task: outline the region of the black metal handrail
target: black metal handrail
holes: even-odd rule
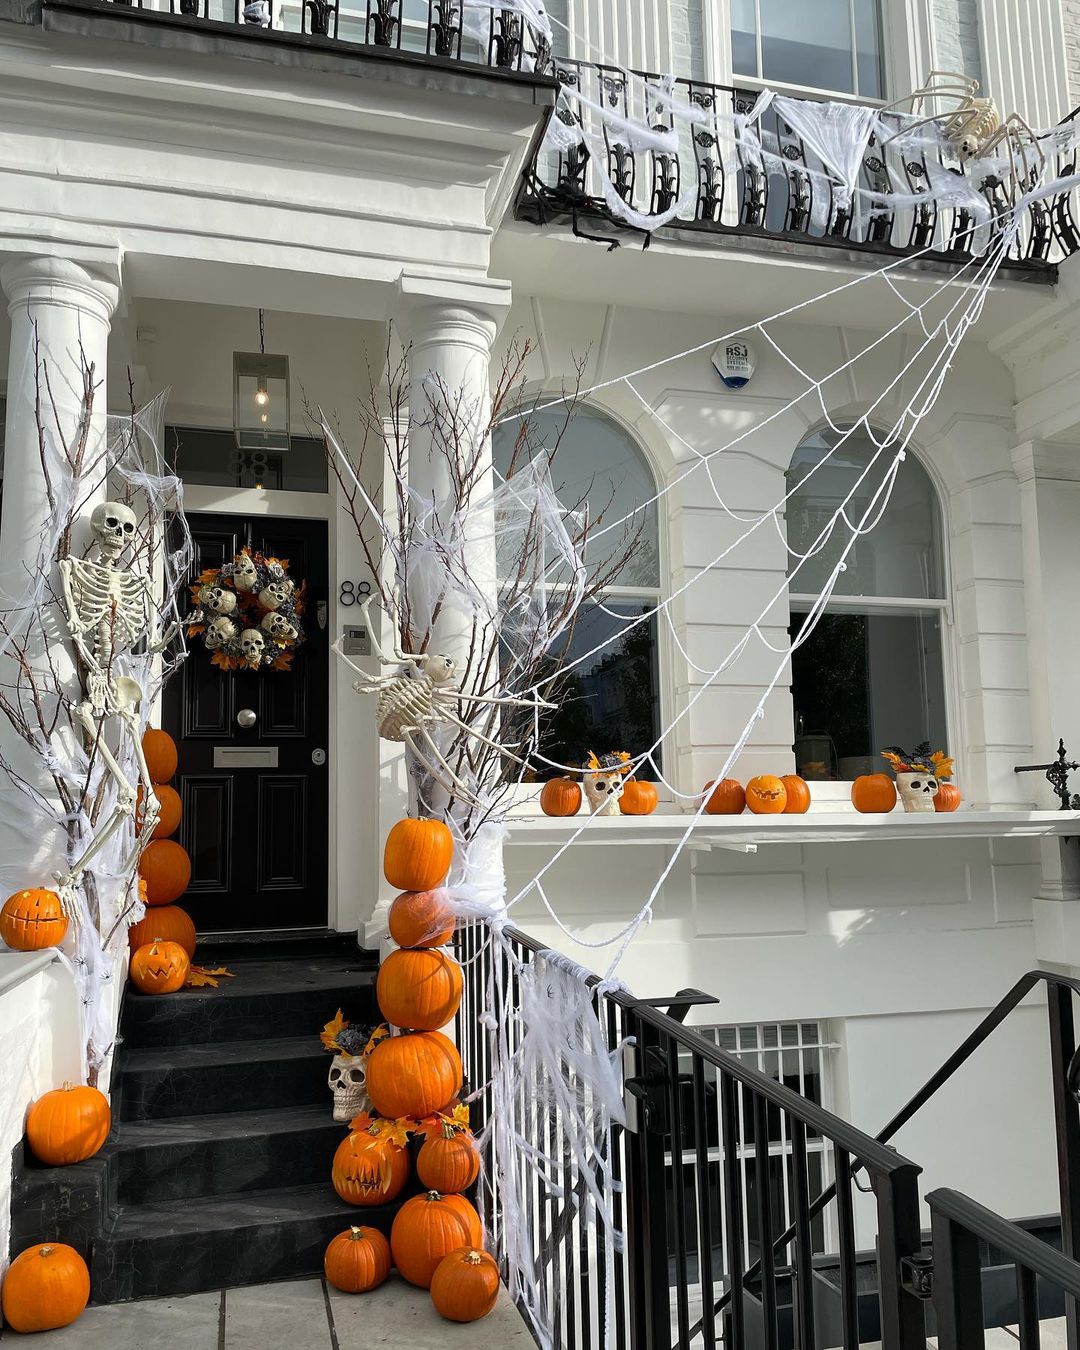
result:
[[[779,1295],[791,1291],[799,1346],[813,1346],[816,1290],[812,1263],[824,1244],[812,1218],[829,1167],[841,1181],[833,1191],[840,1285],[838,1322],[847,1350],[860,1343],[856,1229],[851,1177],[858,1167],[869,1174],[876,1202],[880,1337],[889,1350],[925,1350],[923,1307],[901,1274],[921,1250],[917,1165],[643,1001],[584,978],[610,1051],[627,1046],[626,1085],[631,1104],[627,1127],[613,1126],[607,1144],[617,1184],[616,1217],[627,1239],[612,1261],[614,1287],[610,1289],[602,1237],[583,1224],[584,1194],[571,1166],[565,1169],[557,1199],[522,1170],[526,1212],[547,1313],[565,1346],[592,1346],[601,1340],[602,1313],[611,1297],[617,1310],[613,1343],[634,1350],[665,1350],[694,1341],[711,1350],[721,1341],[742,1348],[750,1335],[767,1350],[780,1347]],[[492,1063],[484,1020],[493,972],[501,962],[499,987],[516,998],[518,971],[546,952],[544,947],[518,930],[505,929],[512,956],[480,928],[466,928],[456,939],[467,980],[457,1027],[468,1079],[477,1091],[478,1119],[485,1119]],[[557,1138],[538,1107],[531,1144],[541,1151],[557,1148]],[[774,1251],[774,1235],[789,1210],[794,1216],[789,1260]],[[720,1287],[732,1294],[722,1332],[710,1312]],[[498,1194],[488,1195],[488,1219],[496,1233],[500,1222]],[[705,1316],[698,1318],[689,1293],[696,1284]],[[535,1100],[544,1100],[543,1084],[535,1085]]]
[[[1040,1350],[1038,1283],[1040,1279],[1059,1289],[1066,1297],[1069,1321],[1075,1326],[1075,1309],[1080,1298],[1080,1265],[1015,1224],[989,1210],[971,1198],[951,1189],[938,1189],[925,1197],[930,1208],[934,1257],[934,1280],[933,1295],[939,1350],[985,1350],[980,1240],[1000,1252],[1016,1267],[1019,1350]],[[1071,1331],[1070,1344],[1075,1344],[1075,1331]]]
[[[554,114],[568,134],[541,146],[527,172],[516,204],[517,217],[539,223],[570,223],[577,234],[614,243],[633,229],[610,206],[610,190],[642,216],[666,213],[683,203],[667,230],[798,241],[899,257],[916,254],[928,261],[956,263],[986,256],[1009,205],[1006,183],[992,174],[971,185],[986,199],[991,225],[979,224],[970,210],[929,204],[888,209],[890,196],[918,197],[934,173],[967,174],[965,163],[922,148],[914,151],[887,137],[869,142],[857,183],[877,204],[872,212],[837,195],[827,168],[773,106],[760,117],[761,138],[770,152],[763,160],[734,142],[733,117],[751,113],[757,92],[685,78],[673,82],[679,101],[693,108],[701,120],[692,123],[674,121],[660,75],[556,57],[553,72],[568,95]],[[1021,230],[1009,250],[1006,266],[1035,279],[1053,280],[1056,263],[1080,249],[1073,209],[1074,188],[1027,206]],[[619,117],[678,135],[679,151],[630,145],[628,135],[605,129],[602,146],[571,143],[586,121],[575,100],[577,95]],[[1075,171],[1076,153],[1057,156],[1056,173],[1061,177]],[[884,113],[883,117],[901,130],[900,115]],[[660,98],[649,95],[663,86]]]

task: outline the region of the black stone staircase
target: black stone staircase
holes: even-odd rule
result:
[[[188,990],[169,996],[126,995],[113,1088],[114,1131],[98,1156],[73,1168],[44,1168],[18,1148],[13,1177],[12,1254],[44,1239],[70,1242],[88,1259],[94,1302],[105,1303],[231,1287],[320,1272],[325,1245],[333,1235],[359,1219],[387,1231],[398,1205],[358,1209],[339,1200],[330,1183],[331,1158],[346,1129],[333,1121],[326,1080],[330,1062],[317,1034],[340,1006],[352,1021],[367,1024],[377,1020],[374,998],[375,956],[358,950],[352,937],[261,937],[258,942],[200,943],[197,959],[204,966],[227,964],[234,974],[216,989]]]

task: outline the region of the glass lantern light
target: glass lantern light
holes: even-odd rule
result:
[[[233,360],[234,426],[237,445],[241,452],[283,453],[290,449],[290,397],[288,356],[274,354],[235,352]]]

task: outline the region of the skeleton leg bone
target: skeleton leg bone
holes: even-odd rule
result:
[[[470,737],[499,752],[520,765],[526,762],[513,753],[506,745],[502,745],[491,739],[447,709],[439,706],[439,718],[467,733]]]
[[[402,729],[403,739],[415,755],[444,789],[454,792],[473,805],[482,805],[465,783],[459,778],[446,759],[434,738],[426,727],[418,725]],[[421,737],[441,768],[442,774],[435,769],[415,741],[414,737]]]

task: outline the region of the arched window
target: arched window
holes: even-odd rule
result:
[[[909,749],[924,740],[947,749],[943,638],[946,598],[941,506],[931,478],[910,451],[899,469],[888,506],[872,531],[856,540],[821,621],[793,656],[791,674],[797,771],[805,777],[849,780],[861,773],[882,771],[881,748],[896,744]],[[863,518],[892,461],[893,451],[878,452],[866,431],[858,429],[844,441],[832,429],[812,434],[798,446],[788,471],[787,538],[795,554],[805,554],[845,500],[847,518],[855,524]],[[801,564],[793,554],[789,564],[792,638],[797,635],[851,535],[842,521],[822,551]]]
[[[558,711],[549,721],[539,749],[546,758],[565,764],[581,764],[592,750],[598,755],[623,749],[635,755],[653,745],[659,734],[659,705],[656,616],[628,629],[627,621],[654,609],[661,594],[655,475],[640,448],[614,420],[592,407],[579,408],[564,433],[562,409],[530,414],[528,439],[536,454],[558,444],[551,466],[551,482],[561,502],[571,510],[586,506],[591,521],[632,519],[633,543],[628,562],[598,598],[582,608],[562,650],[570,667]],[[493,457],[498,472],[508,472],[520,426],[518,421],[506,421],[493,434]],[[615,529],[592,544],[586,562],[598,568],[622,535]],[[616,640],[576,666],[573,662],[611,639]],[[538,777],[551,777],[559,771],[538,764]]]

